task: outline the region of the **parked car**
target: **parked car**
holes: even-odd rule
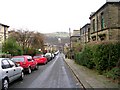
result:
[[[54,53],[55,56],[59,54],[59,50]]]
[[[37,56],[33,56],[33,58],[36,62],[37,61],[38,64],[47,64],[48,61],[47,58],[42,55],[35,55]]]
[[[52,52],[52,58],[53,60],[55,56]]]
[[[23,70],[24,69],[20,66],[19,66],[15,63],[9,59],[7,58],[0,58],[0,90],[2,89],[3,90],[7,90],[9,86],[9,82],[10,83],[15,80],[18,79],[23,80],[24,75]]]
[[[46,57],[48,61],[52,60],[52,54],[50,53],[46,53],[45,56]]]
[[[12,59],[11,60],[15,62],[21,66],[22,68],[23,66],[24,71],[29,73],[29,74],[33,71],[31,70],[38,69],[38,65],[36,61],[31,58],[33,57],[28,55],[24,55],[22,56],[16,56],[12,57]]]

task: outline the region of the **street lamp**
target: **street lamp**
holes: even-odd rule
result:
[[[58,42],[61,43],[61,38],[58,38]]]
[[[58,40],[59,46],[58,44],[59,47],[60,52],[61,50],[61,38],[59,36]]]

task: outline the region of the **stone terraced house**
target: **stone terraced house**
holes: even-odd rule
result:
[[[89,17],[90,21],[90,41],[98,41],[113,40],[120,40],[120,2],[108,2],[110,1],[107,2]]]
[[[80,30],[80,42],[83,44],[88,43],[90,40],[90,23],[88,23],[84,25]]]
[[[7,25],[1,24],[0,22],[0,53],[2,50],[2,44],[8,37],[8,30],[9,26]]]

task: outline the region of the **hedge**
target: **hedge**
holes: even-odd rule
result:
[[[89,44],[85,45],[84,50],[83,48],[82,52],[76,53],[75,56],[75,61],[79,64],[85,66],[89,68],[95,68],[98,72],[102,74],[104,72],[109,71],[115,67],[116,67],[117,64],[120,57],[120,42],[101,42],[103,43],[93,44],[95,45],[91,44],[93,45]]]
[[[83,51],[77,54],[76,53],[75,60],[76,62],[81,65],[85,66],[89,68],[93,68],[95,66],[93,60],[92,61],[93,57],[93,53],[91,49],[89,49],[91,48],[86,46]]]

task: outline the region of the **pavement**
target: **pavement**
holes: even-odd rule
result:
[[[92,89],[97,88],[105,88],[103,89],[108,88],[106,89],[111,88],[109,89],[113,88],[117,88],[117,90],[120,90],[120,88],[118,84],[119,83],[114,82],[111,80],[102,75],[100,75],[96,72],[94,71],[96,70],[92,70],[80,65],[77,64],[73,61],[75,60],[68,59],[66,58],[64,59],[67,64],[70,68],[78,80],[85,89],[90,88]]]

